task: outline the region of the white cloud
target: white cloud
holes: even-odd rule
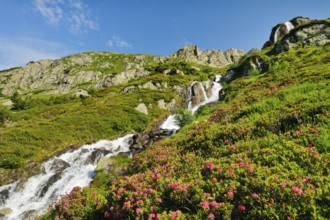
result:
[[[119,49],[119,50],[132,48],[132,44],[118,36],[119,35],[113,35],[111,39],[107,41],[106,45],[113,49]]]
[[[37,10],[50,24],[55,25],[61,25],[59,24],[67,25],[70,31],[75,34],[88,32],[86,31],[91,30],[98,30],[99,26],[96,20],[92,16],[89,6],[80,0],[32,0]]]
[[[13,40],[12,38],[11,40],[4,38],[0,38],[0,61],[1,59],[0,69],[5,69],[18,66],[22,66],[26,64],[31,61],[36,61],[42,59],[56,59],[73,52],[65,45],[55,42],[34,38],[22,38]]]
[[[34,0],[34,3],[36,8],[41,14],[43,16],[47,19],[50,24],[55,25],[59,24],[59,23],[63,18],[63,11],[61,7],[59,7],[59,6],[61,2],[60,0]]]

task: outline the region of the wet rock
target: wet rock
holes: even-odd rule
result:
[[[33,218],[34,214],[38,211],[36,210],[29,210],[24,212],[19,216],[21,220],[22,219],[31,219],[32,216]]]
[[[7,199],[8,199],[9,195],[9,190],[7,189],[3,189],[5,190],[0,191],[0,205],[4,204]]]
[[[113,163],[113,159],[110,157],[102,157],[99,161],[95,169],[95,172],[99,172],[110,173],[112,169]]]
[[[202,84],[198,82],[195,82],[191,87],[191,98],[192,106],[195,106],[205,101],[206,99],[205,95],[205,90]]]
[[[50,166],[50,169],[54,172],[58,172],[62,171],[67,168],[70,167],[70,164],[67,162],[61,159],[55,158],[57,159],[54,159]]]
[[[99,149],[95,149],[86,159],[85,163],[88,164],[93,164],[97,162],[100,158],[110,153],[112,153],[112,151],[110,150],[104,149],[106,148],[103,148]]]
[[[14,211],[10,208],[1,208],[0,211],[0,217],[5,217],[5,216],[10,214]]]
[[[27,182],[27,179],[25,178],[21,178],[23,179],[20,179],[16,185],[15,189],[14,187],[14,192],[18,192],[22,191],[24,187],[26,182]]]
[[[63,173],[62,172],[58,172],[56,173],[52,176],[50,177],[46,183],[39,192],[39,197],[43,197],[47,192],[50,187],[62,177]]]

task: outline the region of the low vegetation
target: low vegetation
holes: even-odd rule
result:
[[[169,112],[158,108],[158,101],[162,99],[166,102],[170,102],[174,98],[178,103],[186,101],[174,91],[173,86],[180,86],[184,92],[190,81],[204,79],[214,74],[217,69],[197,65],[200,69],[191,64],[181,61],[177,64],[176,60],[170,59],[158,62],[157,58],[147,55],[131,55],[108,53],[85,53],[76,55],[74,59],[86,59],[93,56],[93,61],[85,67],[69,66],[72,75],[81,68],[89,68],[89,70],[98,71],[94,68],[107,64],[102,71],[106,74],[111,72],[116,73],[124,70],[124,65],[132,65],[136,63],[151,71],[150,75],[139,79],[132,79],[128,82],[102,89],[88,88],[89,96],[82,96],[78,97],[72,93],[59,95],[47,95],[38,90],[34,90],[27,94],[20,94],[16,92],[10,97],[3,97],[14,102],[11,107],[4,106],[0,108],[0,185],[14,181],[24,173],[31,172],[31,168],[25,168],[32,163],[36,164],[35,169],[44,160],[68,149],[73,148],[102,139],[113,139],[121,135],[129,133],[137,133],[142,131],[152,124],[161,116],[165,116]],[[178,68],[181,71],[194,74],[181,75],[177,74],[164,74],[161,69],[164,65],[174,71]],[[140,103],[144,103],[148,108],[148,116],[134,109]],[[167,83],[165,88],[155,88],[142,87],[147,83]],[[73,58],[69,56],[57,62],[70,63]],[[135,87],[132,91],[124,93],[124,88]],[[18,171],[13,173],[12,170]]]
[[[155,144],[132,159],[125,175],[116,175],[104,176],[102,181],[95,181],[91,187],[73,189],[71,193],[63,196],[42,219],[218,219],[330,219],[330,187],[329,165],[330,147],[329,119],[330,77],[330,44],[323,47],[300,48],[276,55],[266,55],[265,51],[260,52],[262,56],[267,56],[268,70],[261,73],[257,72],[248,76],[239,77],[224,85],[225,96],[221,102],[202,108],[193,123],[186,123],[185,128],[169,138]]]

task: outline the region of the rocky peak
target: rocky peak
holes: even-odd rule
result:
[[[189,62],[193,62],[220,68],[232,63],[235,63],[245,54],[243,50],[231,49],[223,53],[222,51],[218,50],[207,50],[203,52],[202,51],[198,46],[194,45],[190,45],[179,49],[179,50],[171,55],[169,56],[178,59],[182,59]]]
[[[268,41],[264,44],[263,48],[265,48],[273,45],[280,40],[293,29],[297,27],[298,26],[308,23],[312,22],[311,21],[309,18],[299,17],[295,17],[289,21],[282,23],[280,23],[273,27]]]

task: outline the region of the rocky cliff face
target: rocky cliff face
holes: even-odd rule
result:
[[[203,52],[196,46],[188,46],[181,49],[169,57],[165,57],[146,55],[139,55],[120,54],[101,52],[94,52],[71,55],[57,60],[42,60],[28,63],[25,67],[6,70],[0,72],[0,96],[10,97],[16,91],[20,94],[26,95],[39,94],[74,94],[78,96],[88,96],[89,89],[95,89],[104,88],[120,84],[127,83],[132,79],[144,78],[152,74],[149,67],[164,63],[174,58],[178,59],[216,67],[222,67],[229,64],[237,62],[244,53],[242,50],[231,49],[223,53],[221,51],[211,50]],[[167,85],[160,83],[148,82],[142,85],[126,87],[122,93],[132,92],[137,88],[167,89]],[[162,74],[174,74],[185,75],[184,71],[177,69],[165,69]],[[199,67],[195,69],[199,72]]]
[[[190,45],[192,46],[186,46],[180,49],[176,52],[171,55],[170,57],[181,59],[182,59],[189,62],[193,62],[220,68],[226,66],[226,65],[238,62],[241,57],[245,54],[243,50],[231,49],[223,53],[222,51],[218,50],[207,50],[203,52],[202,52],[200,48],[195,45]]]
[[[10,96],[16,91],[22,94],[34,93],[51,94],[64,94],[68,93],[87,94],[82,90],[87,90],[91,88],[103,88],[127,82],[132,78],[140,78],[151,74],[143,67],[146,62],[159,62],[163,58],[144,55],[121,55],[110,53],[84,53],[69,56],[58,60],[43,60],[28,63],[25,67],[7,71],[0,72],[0,88],[3,95]]]
[[[265,48],[273,45],[280,40],[293,29],[298,26],[308,23],[309,23],[312,21],[308,18],[301,17],[297,17],[292,19],[291,20],[284,23],[277,24],[277,25],[273,27],[268,41],[264,44],[263,48]]]
[[[272,30],[269,40],[265,43],[264,47],[268,47],[272,46],[271,54],[276,54],[287,51],[293,48],[300,46],[323,46],[330,43],[330,19],[326,20],[311,20],[307,18],[297,17],[289,21],[276,25]],[[239,77],[244,76],[251,75],[255,70],[255,73],[260,72],[264,72],[268,70],[269,64],[265,59],[264,61],[265,56],[259,55],[257,50],[249,52],[251,56],[242,61],[239,66],[237,66],[229,70],[225,75],[222,80],[228,82],[233,80]]]
[[[284,37],[283,38],[279,43],[275,45],[275,51],[278,53],[282,52],[287,51],[291,48],[294,48],[300,45],[303,46],[303,45],[316,46],[322,46],[328,43],[330,43],[330,22],[328,21],[316,21],[303,25],[302,25],[296,28],[289,34]]]

